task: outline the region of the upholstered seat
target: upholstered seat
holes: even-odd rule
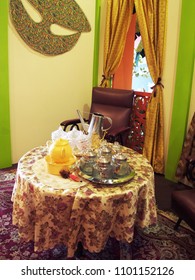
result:
[[[90,113],[99,113],[112,119],[112,124],[111,128],[107,131],[106,135],[106,139],[111,142],[118,141],[125,146],[128,133],[130,130],[130,119],[132,110],[134,91],[130,90],[116,89],[110,88],[94,87],[92,91],[92,97]],[[60,123],[65,131],[70,125],[71,129],[75,126],[79,128],[78,124],[80,123],[80,119],[72,119],[70,120],[66,120]],[[105,121],[105,126],[109,125]]]
[[[186,190],[177,190],[173,191],[171,199],[172,199],[172,207],[173,211],[177,214],[179,218],[175,226],[175,228],[176,230],[179,226],[181,221],[184,220],[194,231],[195,229],[195,189],[190,189]]]

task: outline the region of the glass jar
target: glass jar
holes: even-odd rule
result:
[[[116,178],[121,177],[127,176],[130,172],[130,167],[127,161],[127,158],[125,154],[121,153],[118,153],[112,157],[112,161],[114,177]]]
[[[112,166],[110,161],[107,157],[103,156],[101,156],[97,161],[93,168],[93,171],[92,176],[97,179],[101,180],[105,179],[109,179],[113,178],[113,171]]]
[[[103,145],[99,150],[99,156],[102,156],[106,158],[110,161],[111,161],[112,157],[112,150],[109,146],[105,145]]]
[[[80,160],[80,162],[79,166],[81,171],[86,174],[90,176],[92,175],[93,167],[96,162],[97,155],[95,151],[92,149],[90,149],[85,152]]]
[[[121,144],[120,146],[119,142],[115,141],[113,144],[112,149],[113,147],[113,153],[115,153],[116,154],[121,152]]]

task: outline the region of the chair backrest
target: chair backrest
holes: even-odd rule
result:
[[[92,99],[90,112],[93,113],[97,112],[112,119],[112,126],[109,130],[108,133],[113,130],[115,130],[118,128],[124,127],[128,127],[130,123],[130,116],[131,114],[133,101],[134,91],[132,90],[115,89],[111,88],[94,87],[92,93]],[[106,128],[110,125],[105,120],[104,127],[105,128]]]

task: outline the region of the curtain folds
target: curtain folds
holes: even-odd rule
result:
[[[150,162],[153,167],[155,172],[162,174],[164,173],[164,125],[163,102],[163,87],[161,80],[163,73],[163,68],[165,44],[166,33],[167,5],[167,0],[134,0],[135,4],[136,11],[144,48],[145,53],[148,66],[154,84],[153,90],[150,101],[148,104],[146,115],[146,124],[145,139],[143,153]]]
[[[134,2],[133,0],[107,0],[107,13],[106,24],[104,44],[103,78],[100,86],[105,87],[110,87],[110,81],[121,61],[126,41],[126,37],[129,27],[131,21],[131,17],[133,12]]]
[[[126,37],[130,24],[134,6],[135,5],[136,12],[143,43],[146,58],[151,77],[154,83],[153,90],[150,101],[149,101],[146,114],[146,127],[143,154],[149,161],[153,167],[155,172],[162,174],[164,173],[164,122],[163,99],[163,85],[161,81],[163,73],[163,67],[165,46],[167,15],[167,4],[168,0],[107,0],[107,11],[106,26],[104,44],[103,78],[100,86],[105,87],[111,87],[110,81],[121,61],[125,45]]]

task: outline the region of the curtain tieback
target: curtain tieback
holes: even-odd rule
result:
[[[155,85],[150,88],[153,89],[154,95],[155,98],[156,96],[156,88],[158,85],[163,87],[164,89],[164,86],[161,82],[161,77],[159,77]]]
[[[101,87],[106,78],[105,75],[102,75],[102,79],[100,85]]]
[[[110,81],[111,78],[112,80],[113,76],[109,76],[107,77],[104,75],[102,75],[102,79],[100,85],[101,87],[106,79],[107,80]]]

